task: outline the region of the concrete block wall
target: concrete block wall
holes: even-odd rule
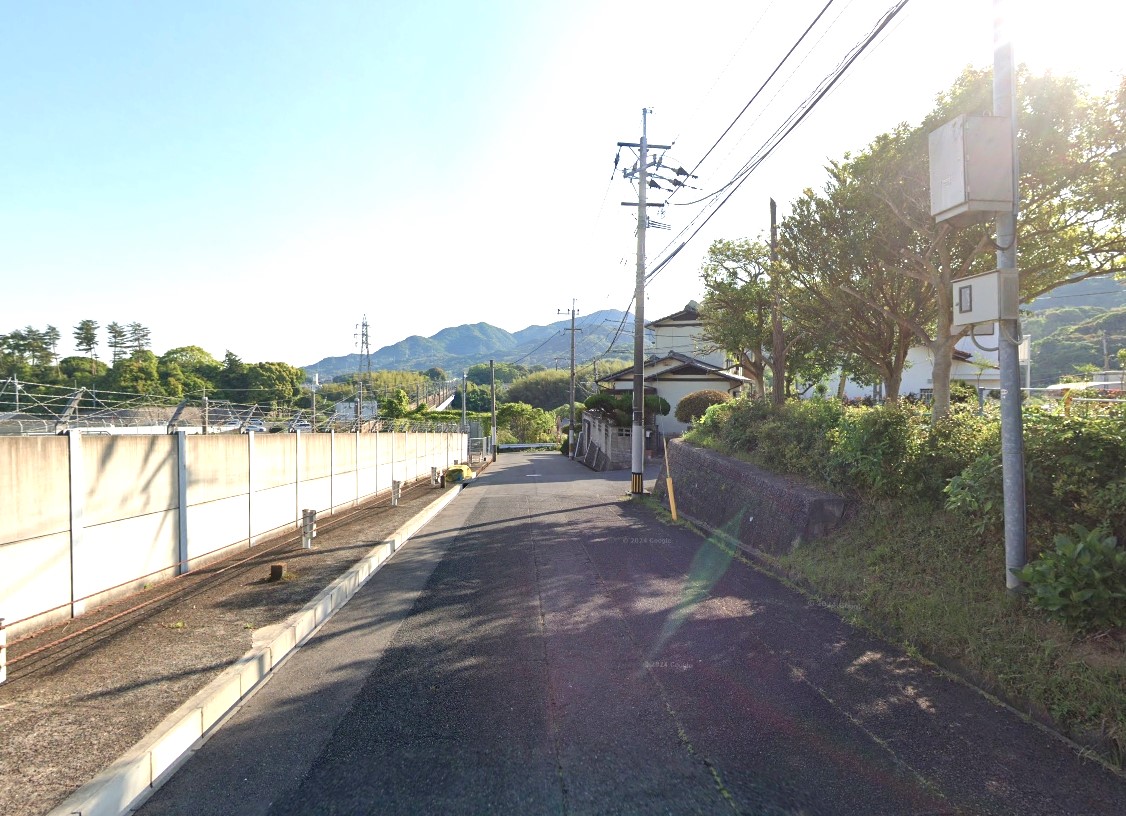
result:
[[[298,529],[304,508],[324,514],[355,505],[390,489],[392,479],[407,481],[429,476],[431,467],[445,468],[466,456],[467,435],[442,433],[185,435],[107,436],[73,433],[69,436],[0,437],[0,614],[13,635],[80,614],[106,600],[152,582],[181,573],[280,532]]]
[[[680,440],[669,440],[668,458],[656,482],[653,496],[667,507],[668,501],[665,474],[671,468],[678,513],[720,531],[750,547],[773,554],[789,552],[797,544],[810,541],[824,535],[843,521],[849,506],[846,499],[706,449],[697,447]]]

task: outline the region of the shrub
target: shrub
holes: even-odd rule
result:
[[[694,422],[703,416],[707,409],[713,405],[728,402],[732,399],[728,393],[716,390],[708,389],[688,394],[680,400],[676,408],[675,417],[679,422],[688,423]]]
[[[1089,530],[1081,525],[1073,525],[1071,534],[1056,535],[1054,549],[1042,553],[1039,558],[1016,573],[1021,580],[1027,582],[1031,592],[1030,603],[1051,617],[1080,632],[1098,631],[1126,625],[1126,552],[1117,547],[1117,539],[1102,529]]]
[[[851,409],[843,416],[839,425],[831,435],[832,443],[829,468],[834,482],[840,485],[859,487],[879,495],[890,496],[906,492],[917,492],[916,486],[907,479],[909,465],[914,458],[917,441],[916,429],[912,427],[918,414],[911,409],[889,405],[876,407]]]
[[[830,478],[828,468],[832,435],[844,416],[843,406],[838,401],[812,399],[789,402],[772,412],[760,423],[758,446],[754,459],[765,467],[787,473],[807,476],[826,481]]]

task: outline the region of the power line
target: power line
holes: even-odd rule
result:
[[[755,92],[750,99],[692,169],[689,174],[694,174],[733,128],[775,76],[789,58],[799,46],[829,8],[835,0],[829,0],[801,35],[794,43],[778,63],[774,69]],[[676,194],[675,189],[669,198]]]
[[[730,192],[713,207],[705,219],[683,240],[679,246],[653,270],[647,274],[647,282],[656,276],[659,271],[694,238],[745,182],[753,172],[811,112],[836,84],[854,62],[907,4],[911,0],[899,0],[877,23],[873,29],[864,39],[857,43],[845,58],[818,86],[814,91],[767,140],[733,177],[728,183],[715,192],[714,196],[731,186]],[[706,200],[704,199],[673,206],[686,206]],[[691,221],[677,237],[681,237],[691,226]]]

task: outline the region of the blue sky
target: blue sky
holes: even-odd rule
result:
[[[373,348],[461,323],[484,321],[512,330],[553,321],[577,297],[580,316],[604,308],[625,309],[632,295],[634,241],[628,182],[609,179],[616,141],[637,141],[642,106],[653,106],[649,138],[674,145],[673,156],[688,167],[696,163],[825,1],[630,3],[605,0],[441,2],[0,2],[0,280],[0,330],[56,324],[69,354],[72,327],[83,318],[149,325],[156,353],[194,342],[220,357],[228,348],[249,361],[281,360],[298,365],[353,351],[355,325],[367,314]],[[821,185],[824,165],[901,121],[917,121],[965,65],[991,62],[991,0],[913,0],[871,51],[648,290],[646,313],[656,318],[699,296],[699,262],[712,238],[754,236],[766,230],[769,196],[782,208],[805,187]],[[701,187],[723,183],[892,3],[888,0],[836,0],[797,57],[702,168]],[[1018,58],[1108,89],[1120,68],[1114,36],[1126,14],[1108,0],[1072,0],[1063,16],[1058,3],[1013,3],[1027,14],[1016,43]],[[674,233],[651,233],[650,258],[691,218],[690,208],[674,208],[663,217]]]

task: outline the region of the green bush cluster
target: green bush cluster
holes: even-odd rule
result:
[[[603,391],[588,397],[583,403],[586,409],[601,410],[607,413],[613,420],[615,424],[621,427],[626,427],[632,424],[632,393],[628,392],[619,394]],[[668,415],[671,407],[667,401],[655,395],[647,395],[644,401],[645,416],[651,416],[658,414],[664,416]]]
[[[741,400],[710,407],[688,436],[691,441],[743,456],[770,470],[813,479],[835,490],[872,499],[893,498],[963,515],[975,540],[983,534],[999,534],[1003,521],[1002,475],[999,424],[995,416],[978,414],[974,406],[965,406],[932,426],[927,408],[916,405],[847,407],[834,400],[812,399],[774,407],[764,401]],[[1027,407],[1024,416],[1027,516],[1030,542],[1055,540],[1055,546],[1021,572],[1037,607],[1079,631],[1126,624],[1126,554],[1116,548],[1115,540],[1126,540],[1126,410],[1110,411],[1094,416],[1074,417]]]
[[[691,438],[698,443],[747,455],[752,461],[770,470],[812,478],[836,489],[879,496],[908,496],[942,502],[945,483],[975,460],[996,435],[991,422],[969,411],[958,411],[932,428],[927,408],[918,405],[849,407],[836,400],[813,399],[789,402],[779,408],[762,401],[739,400],[710,408],[696,425]]]
[[[1106,527],[1121,540],[1126,538],[1126,410],[1079,418],[1028,407],[1024,413],[1024,449],[1028,524],[1030,528],[1050,536],[1078,523],[1087,528]],[[961,511],[973,521],[977,530],[1000,529],[1003,521],[1001,457],[999,435],[993,434],[973,461],[951,478],[946,488],[948,509]]]
[[[725,403],[731,400],[730,394],[712,389],[706,389],[688,394],[679,401],[676,408],[675,417],[679,422],[688,423],[694,422],[704,415],[707,409],[713,405]]]
[[[1046,551],[1016,574],[1029,585],[1031,603],[1051,617],[1080,632],[1088,632],[1126,626],[1126,551],[1117,547],[1117,539],[1101,529],[1089,530],[1081,525],[1073,525],[1071,534],[1056,535],[1054,549]]]
[[[972,405],[956,410],[932,426],[928,408],[919,405],[845,406],[835,400],[808,399],[775,407],[764,401],[743,399],[710,407],[694,428],[689,438],[698,443],[741,454],[767,469],[814,479],[835,489],[863,495],[922,499],[965,514],[977,532],[1000,528],[1003,520],[1002,483],[999,423],[994,415],[979,415]],[[1046,539],[1079,523],[1090,529],[1102,526],[1126,541],[1126,411],[1120,410],[1081,418],[1028,407],[1024,413],[1026,487],[1029,527]]]

